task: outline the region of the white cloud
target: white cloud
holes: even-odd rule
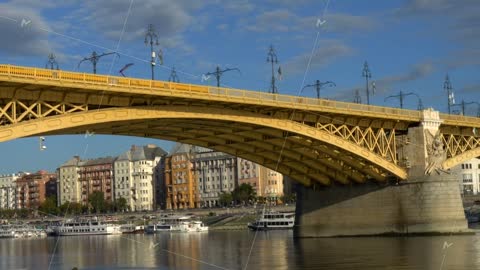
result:
[[[310,69],[316,69],[321,68],[326,66],[337,58],[346,56],[352,54],[353,52],[352,48],[341,42],[332,40],[322,40],[318,43],[323,45],[316,49],[313,54],[310,65]],[[303,54],[296,56],[286,61],[282,65],[284,76],[290,76],[294,74],[302,73],[306,70],[311,55],[310,51]]]
[[[52,47],[48,40],[48,32],[44,30],[50,30],[50,29],[45,19],[39,14],[37,10],[7,3],[8,4],[0,4],[0,32],[4,38],[0,44],[0,49],[3,53],[11,55],[32,56],[42,55],[46,57],[52,49]],[[25,22],[30,22],[22,27],[22,20]]]
[[[252,20],[245,20],[243,27],[248,31],[261,32],[267,32],[274,31],[279,32],[306,31],[317,30],[316,26],[318,17],[310,16],[307,17],[299,16],[287,9],[276,9],[278,10],[267,11],[258,15]],[[338,33],[354,33],[360,31],[368,31],[373,29],[376,25],[375,20],[370,17],[364,16],[358,16],[340,13],[328,13],[325,17],[326,23],[321,28],[321,30]]]

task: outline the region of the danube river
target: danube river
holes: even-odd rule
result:
[[[255,238],[255,232],[247,231],[212,231],[207,233],[169,233],[154,235],[120,235],[110,236],[50,237],[42,239],[0,239],[0,269],[56,269],[69,270],[75,267],[79,269],[296,269],[355,269],[359,270],[386,269],[432,269],[436,270],[447,269],[480,269],[480,235],[413,237],[372,237],[307,239],[293,240],[291,231],[258,232]],[[253,248],[250,255],[253,240]]]

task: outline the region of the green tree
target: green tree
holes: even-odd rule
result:
[[[100,191],[94,191],[94,192],[90,194],[88,200],[92,208],[95,213],[100,213],[106,210],[106,203],[104,197],[104,193]]]
[[[57,215],[59,212],[59,207],[58,209],[57,204],[56,197],[54,196],[48,196],[43,203],[41,203],[38,209],[42,214]]]
[[[257,203],[262,204],[264,204],[266,202],[266,198],[262,196],[257,196],[256,199]]]
[[[237,202],[239,202],[245,204],[254,199],[255,197],[255,191],[251,185],[246,183],[244,183],[239,186],[233,191],[233,199]]]
[[[219,202],[221,206],[227,206],[231,205],[232,201],[233,201],[233,197],[231,193],[223,192],[222,193],[219,197]]]
[[[84,212],[82,204],[75,202],[66,202],[59,207],[59,212],[63,215],[78,215]]]
[[[120,198],[115,201],[116,211],[120,211],[122,212],[127,210],[127,200],[124,198],[122,197]]]

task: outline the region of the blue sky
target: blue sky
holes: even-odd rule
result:
[[[77,69],[78,62],[93,51],[101,53],[119,50],[121,57],[105,56],[98,64],[98,73],[116,75],[126,63],[135,63],[125,73],[131,77],[150,78],[149,50],[144,43],[145,29],[150,22],[155,26],[164,56],[164,66],[157,65],[155,73],[156,79],[167,80],[174,65],[181,82],[215,85],[213,78],[203,83],[200,75],[213,70],[218,65],[222,68],[239,68],[242,74],[227,71],[221,79],[222,86],[263,91],[269,88],[271,67],[266,61],[269,46],[273,44],[283,73],[277,87],[280,93],[298,95],[304,84],[312,84],[315,80],[334,81],[337,86],[322,89],[322,97],[352,102],[355,89],[359,89],[365,103],[365,82],[361,75],[364,61],[368,61],[377,89],[375,96],[370,96],[370,103],[383,106],[400,106],[397,98],[384,102],[385,97],[403,92],[414,92],[421,97],[424,105],[445,112],[447,100],[443,85],[446,72],[450,75],[457,103],[463,100],[478,102],[480,45],[480,0],[408,0],[404,1],[306,0],[267,0],[259,1],[183,0],[179,1],[141,0],[89,1],[71,0],[13,0],[0,2],[0,63],[44,67],[49,53],[55,53],[61,69],[85,72],[92,72],[91,64],[85,62]],[[44,169],[53,170],[73,155],[89,158],[110,155],[117,155],[127,150],[133,144],[154,143],[169,151],[174,143],[141,138],[102,136],[87,137],[81,136],[51,136],[46,139],[47,150],[39,152],[38,137],[0,143],[0,173]],[[413,95],[405,98],[405,108],[416,109],[418,101]],[[308,88],[301,95],[315,97],[314,88]],[[467,114],[476,115],[476,105],[470,105]],[[21,20],[29,21],[28,25],[21,27]],[[326,22],[317,28],[318,19]]]

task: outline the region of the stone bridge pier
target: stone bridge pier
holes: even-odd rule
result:
[[[326,186],[318,188],[299,187],[297,191],[296,225],[294,233],[296,237],[316,237],[349,236],[395,234],[407,234],[468,233],[467,221],[465,217],[459,189],[459,176],[442,170],[441,164],[446,158],[441,141],[436,140],[441,123],[438,112],[426,109],[423,113],[423,120],[420,126],[408,128],[407,143],[398,149],[400,159],[407,161],[408,179],[400,181],[393,180],[385,183],[372,182],[361,184]]]

